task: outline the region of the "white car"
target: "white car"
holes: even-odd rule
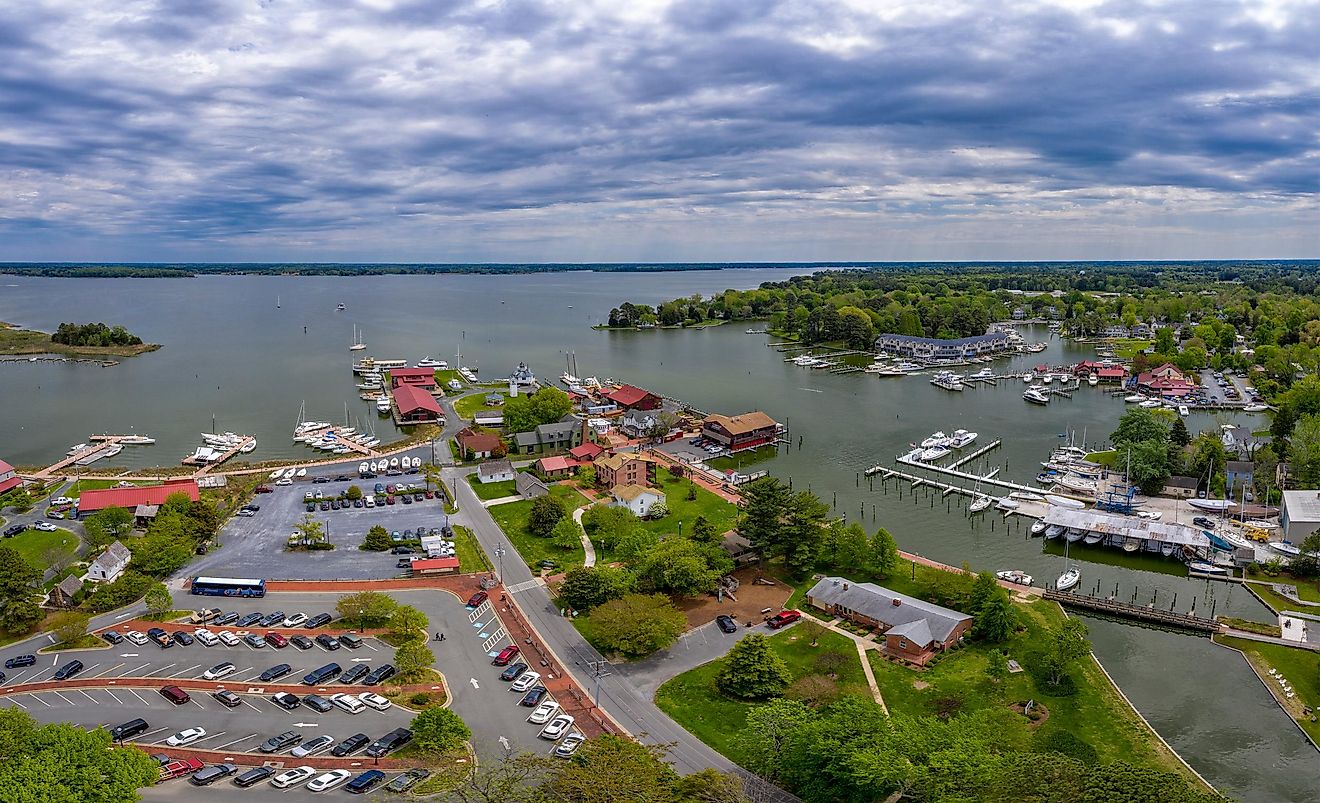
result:
[[[330,698],[330,702],[335,706],[351,714],[357,714],[364,710],[365,706],[358,698],[351,694],[343,693],[335,693]]]
[[[291,751],[290,755],[295,758],[301,758],[313,755],[323,751],[335,743],[336,739],[332,736],[326,735],[320,735],[296,747]]]
[[[554,716],[559,712],[560,706],[555,700],[546,700],[539,705],[531,714],[528,718],[528,721],[534,724],[545,724]]]
[[[281,478],[275,482],[275,485],[280,486],[288,486],[293,484],[293,480],[288,478]]]
[[[74,504],[76,500],[65,496],[61,496],[51,500],[50,505],[55,506],[62,506]]]
[[[567,758],[573,755],[581,744],[586,741],[586,737],[580,733],[574,732],[565,737],[554,750],[554,755],[563,758]]]
[[[524,693],[539,682],[540,678],[539,672],[529,671],[520,676],[510,685],[510,692]]]
[[[326,791],[337,787],[345,782],[353,776],[353,772],[345,769],[337,769],[323,774],[310,781],[307,786],[308,790],[314,792]]]
[[[218,638],[227,646],[238,646],[241,642],[240,637],[231,631],[222,631],[218,634]]]
[[[39,521],[32,525],[33,529],[45,532],[54,532],[59,528],[47,521]]]
[[[391,706],[391,702],[383,696],[370,692],[363,692],[357,696],[359,701],[365,705],[374,709],[381,711],[388,710]]]
[[[224,662],[214,666],[203,673],[203,679],[210,680],[216,680],[228,676],[236,671],[236,666],[232,663],[228,662]]]
[[[561,737],[571,728],[575,721],[573,716],[565,714],[561,714],[553,719],[543,728],[539,734],[540,738],[551,740],[557,740]]]
[[[146,645],[148,641],[147,637],[142,633],[138,631],[130,631],[124,634],[125,639],[136,645]]]
[[[186,729],[175,734],[166,739],[165,745],[176,747],[188,745],[206,736],[206,730],[201,727],[195,727]]]
[[[219,642],[218,638],[214,633],[207,629],[203,628],[198,628],[193,634],[196,641],[207,647],[213,646]]]
[[[315,769],[309,766],[300,766],[281,773],[271,778],[269,782],[271,786],[282,789],[291,787],[300,784],[305,781],[316,773]]]
[[[305,613],[298,612],[289,616],[283,620],[282,627],[287,628],[295,627],[304,623],[308,618]]]
[[[370,495],[366,495],[364,498],[364,506],[367,508],[374,508],[375,506],[374,496]]]

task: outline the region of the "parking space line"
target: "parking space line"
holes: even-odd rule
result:
[[[88,694],[86,691],[80,689],[76,690],[94,704],[98,705],[101,704],[100,701]]]
[[[195,697],[190,696],[190,701],[195,705],[200,708],[205,708],[198,701]]]
[[[31,677],[24,682],[29,683],[40,682],[40,677],[48,670],[44,669],[34,673]]]
[[[65,702],[66,704],[73,705],[73,702],[67,698],[60,692],[57,690],[51,690],[51,692]]]
[[[377,652],[380,650],[376,647],[369,641],[363,641],[363,645],[372,650]]]
[[[145,706],[150,706],[150,704],[135,691],[131,689],[128,689],[129,693],[135,697]]]
[[[39,696],[34,694],[28,694],[27,696],[32,699],[34,699],[41,703],[47,707],[52,707],[51,705]]]
[[[262,710],[253,705],[244,698],[241,697],[242,703],[255,711],[259,711]]]
[[[123,704],[122,700],[121,700],[115,695],[113,691],[109,689],[103,690],[111,697],[115,700],[115,702],[121,705]]]
[[[190,671],[200,668],[201,664],[198,664],[188,668],[174,672],[167,676],[173,678]]]
[[[225,731],[221,731],[213,734],[209,734],[195,741],[200,742],[205,741],[216,738],[225,734]]]
[[[175,663],[171,663],[159,668],[151,670],[150,672],[146,673],[145,677],[151,677],[156,675],[157,673],[162,672],[176,665]]]
[[[119,675],[117,677],[123,677],[128,676],[137,671],[150,666],[150,662],[141,665],[130,670],[127,670]]]
[[[19,702],[15,699],[6,697],[4,701],[11,702],[15,705],[19,707],[20,709],[27,710],[26,706]]]
[[[122,662],[99,672],[91,675],[88,677],[98,677],[126,665]]]
[[[224,744],[214,746],[208,749],[215,750],[223,750],[232,745],[253,737],[257,735],[255,732],[246,736],[238,738]]]
[[[147,732],[141,735],[143,738],[155,735],[163,732],[167,730],[164,726]]]
[[[20,679],[30,671],[25,669],[15,675],[7,681],[11,685],[15,685]]]

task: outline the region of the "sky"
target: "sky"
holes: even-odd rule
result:
[[[1132,0],[892,0],[480,0],[32,0],[0,6],[0,261],[184,261],[509,262],[1314,258],[1320,255],[1320,4],[1315,0],[1136,2]]]

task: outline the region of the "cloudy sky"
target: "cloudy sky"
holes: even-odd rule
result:
[[[0,9],[0,260],[663,261],[1320,257],[1320,2],[1016,0],[560,0],[32,0]]]

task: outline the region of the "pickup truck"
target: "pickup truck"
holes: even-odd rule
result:
[[[195,611],[189,618],[189,623],[196,625],[202,624],[210,621],[221,615],[221,610],[216,608]]]
[[[190,775],[202,769],[205,765],[201,760],[194,758],[184,758],[170,761],[162,765],[160,769],[161,781],[169,780]]]

